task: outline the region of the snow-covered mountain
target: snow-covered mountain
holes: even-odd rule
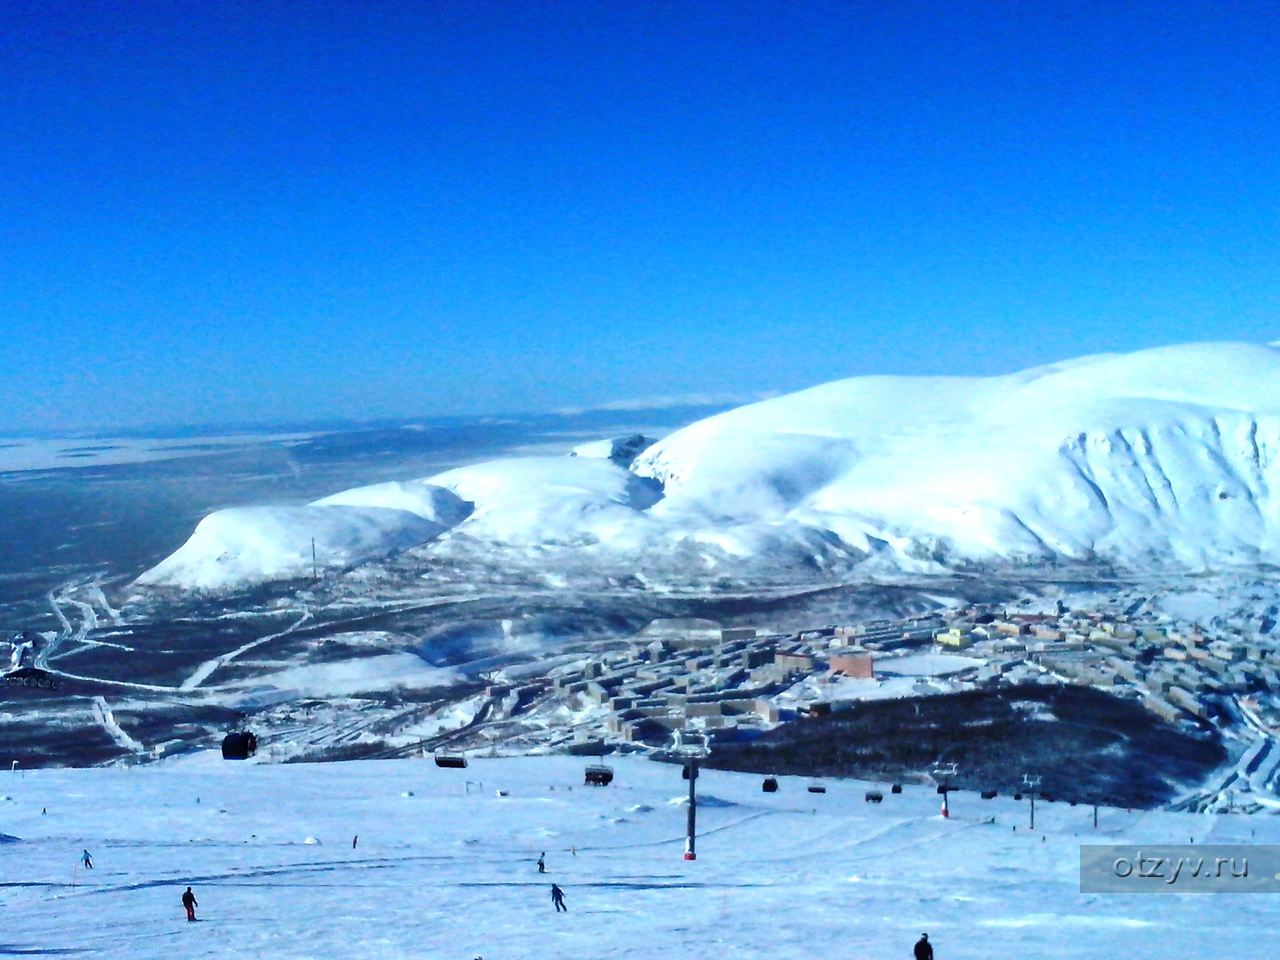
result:
[[[654,442],[653,438],[640,434],[632,434],[625,436],[593,441],[578,445],[570,452],[570,456],[608,459],[620,467],[629,468],[638,455],[646,449]]]
[[[456,561],[469,555],[552,547],[577,551],[598,566],[626,566],[673,556],[673,574],[690,565],[727,571],[939,570],[972,562],[1103,561],[1121,566],[1201,568],[1280,561],[1280,404],[1280,348],[1245,344],[1196,344],[1085,358],[998,377],[859,377],[747,405],[694,423],[649,446],[627,470],[609,459],[614,443],[580,451],[581,456],[512,458],[464,467],[418,481],[356,488],[304,507],[222,510],[203,520],[187,544],[140,579],[145,583],[210,588],[299,574],[309,567],[312,536],[322,564],[341,567],[409,546],[438,551]]]
[[[137,579],[140,584],[170,585],[196,589],[216,589],[306,574],[314,559],[325,567],[345,566],[384,556],[393,551],[426,543],[469,516],[472,507],[447,490],[421,482],[389,482],[344,491],[303,506],[251,506],[219,510],[202,519],[189,539],[181,548]]]
[[[721,522],[773,520],[831,531],[856,549],[947,560],[998,557],[1101,557],[1127,564],[1171,560],[1190,566],[1280,559],[1280,465],[1280,349],[1242,344],[1202,344],[1092,357],[993,378],[867,377],[835,382],[720,414],[684,428],[644,452],[633,469],[663,482],[667,496],[654,512],[674,514],[708,510]]]

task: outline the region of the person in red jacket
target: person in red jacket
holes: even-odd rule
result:
[[[188,886],[185,892],[182,896],[182,903],[186,910],[188,922],[192,922],[196,921],[195,908],[198,904],[190,886]]]

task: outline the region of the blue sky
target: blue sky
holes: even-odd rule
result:
[[[1194,339],[1280,339],[1280,9],[1270,3],[653,3],[647,2],[10,3],[0,7],[0,427],[9,432],[167,423],[478,413],[579,407],[643,396],[785,390],[861,373],[993,373],[1087,353]]]

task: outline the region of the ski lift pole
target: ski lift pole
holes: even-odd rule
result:
[[[686,847],[683,859],[689,861],[696,860],[696,783],[698,772],[697,758],[690,756],[686,762],[686,769],[688,774],[689,792],[687,814],[687,826]]]
[[[934,769],[933,773],[935,780],[939,782],[939,791],[943,798],[941,812],[941,816],[945,819],[949,818],[949,794],[951,787],[951,780],[958,775],[958,765],[953,762],[943,765],[941,764]]]
[[[1023,774],[1024,786],[1029,794],[1030,804],[1030,814],[1029,829],[1035,830],[1035,805],[1036,793],[1042,779],[1040,775]]]

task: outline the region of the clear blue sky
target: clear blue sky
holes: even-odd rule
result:
[[[1080,354],[1196,339],[1280,339],[1280,7],[1273,3],[860,2],[842,3],[466,2],[49,2],[0,5],[0,431],[144,424],[541,410],[652,395],[789,389],[859,373],[997,372]]]

